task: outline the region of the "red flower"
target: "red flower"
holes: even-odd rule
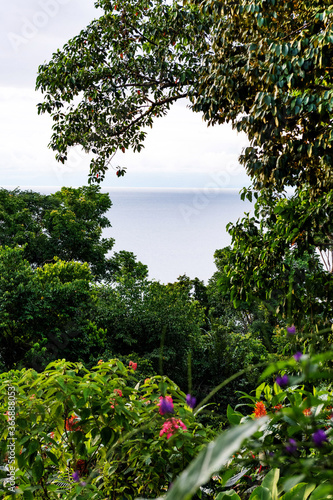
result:
[[[259,418],[264,416],[267,415],[266,409],[264,403],[260,401],[258,402],[256,402],[255,407],[254,414],[255,418]]]
[[[82,430],[80,427],[77,427],[78,420],[79,420],[77,416],[75,415],[73,416],[72,416],[68,419],[65,420],[65,427],[67,431]]]
[[[129,367],[135,371],[137,368],[137,363],[135,363],[131,361],[129,363]]]
[[[87,462],[83,459],[79,459],[76,464],[76,469],[78,472],[80,477],[88,475]]]

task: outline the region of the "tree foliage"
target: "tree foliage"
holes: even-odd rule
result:
[[[273,197],[262,196],[257,199],[254,215],[247,214],[234,224],[229,224],[228,229],[232,237],[232,248],[228,255],[229,261],[225,263],[223,271],[218,277],[221,288],[230,296],[236,307],[242,308],[246,302],[248,305],[260,303],[264,304],[268,311],[298,325],[315,325],[331,322],[332,316],[331,298],[332,294],[333,278],[331,263],[332,253],[332,206],[331,201],[333,191],[310,202],[308,189],[304,189],[289,197],[277,195]]]
[[[333,135],[331,118],[333,106],[332,81],[333,31],[332,20],[332,6],[330,1],[290,0],[284,2],[255,0],[251,2],[244,0],[236,3],[232,0],[217,1],[213,0],[201,3],[203,12],[208,12],[214,19],[212,34],[212,55],[207,56],[208,63],[205,67],[205,75],[201,75],[200,95],[194,105],[195,110],[204,112],[205,118],[212,124],[230,121],[235,128],[246,133],[251,143],[240,159],[253,180],[256,189],[269,188],[281,190],[286,186],[301,187],[305,184],[311,186],[311,196],[321,195],[332,188],[332,141]]]
[[[56,362],[49,365],[46,370],[39,374],[33,370],[12,371],[0,375],[0,386],[2,393],[7,395],[1,402],[0,425],[0,450],[2,465],[0,491],[3,499],[12,498],[12,491],[26,499],[93,499],[98,500],[123,498],[134,500],[140,493],[153,498],[166,489],[209,439],[213,433],[198,423],[192,410],[185,402],[185,395],[169,378],[156,376],[144,381],[137,378],[131,366],[125,366],[117,359],[112,359],[88,369],[81,363]],[[170,437],[161,432],[172,415],[159,412],[160,397],[167,396],[173,400],[173,416],[176,422],[182,421],[182,427],[172,429]],[[11,438],[14,427],[15,440]],[[21,471],[16,476],[15,469]],[[14,470],[11,477],[8,472]]]
[[[108,194],[101,193],[97,186],[86,186],[78,188],[63,188],[54,194],[44,195],[36,192],[15,190],[11,191],[0,189],[0,245],[13,247],[19,245],[24,247],[24,256],[33,267],[41,266],[47,262],[53,262],[55,257],[68,261],[74,260],[89,263],[93,274],[97,277],[105,276],[108,271],[107,252],[111,250],[114,244],[114,238],[102,238],[102,230],[111,226],[110,222],[105,213],[111,208],[112,204]]]
[[[170,5],[163,0],[129,2],[122,0],[112,3],[108,0],[97,0],[94,5],[103,9],[105,13],[90,24],[66,44],[63,49],[56,52],[49,63],[39,66],[37,86],[45,95],[44,101],[38,105],[38,113],[50,113],[55,122],[50,147],[57,152],[57,159],[62,162],[66,161],[68,147],[79,144],[86,152],[91,151],[94,155],[91,164],[90,178],[98,182],[102,179],[115,153],[130,148],[140,152],[146,134],[145,127],[151,127],[155,118],[165,114],[172,103],[193,93],[198,84],[197,75],[202,63],[202,58],[208,46],[209,19],[202,15],[195,5],[180,6],[175,2]],[[123,175],[123,169],[117,169],[117,175]]]
[[[182,97],[190,97],[194,111],[199,111],[210,124],[230,121],[233,127],[246,133],[251,143],[242,156],[242,160],[257,189],[310,185],[312,197],[332,189],[332,134],[331,119],[333,100],[331,87],[332,47],[332,7],[329,1],[289,0],[283,3],[270,0],[266,2],[242,0],[236,4],[233,0],[167,4],[161,0],[151,2],[121,2],[99,1],[95,4],[104,9],[104,14],[54,54],[50,62],[39,67],[37,87],[45,93],[45,99],[39,106],[39,112],[49,112],[55,121],[51,147],[57,151],[58,159],[65,162],[68,147],[77,144],[97,155],[91,162],[91,175],[105,172],[108,161],[118,149],[124,151],[129,147],[140,151],[145,134],[144,127],[152,125],[155,115],[164,115],[171,103]]]
[[[7,369],[24,366],[41,370],[51,361],[63,357],[70,361],[79,360],[88,362],[92,354],[96,354],[103,349],[105,332],[102,328],[97,328],[92,312],[97,300],[96,294],[91,290],[93,278],[87,264],[57,260],[55,262],[33,270],[28,261],[24,259],[22,248],[0,247],[0,357],[2,365]]]

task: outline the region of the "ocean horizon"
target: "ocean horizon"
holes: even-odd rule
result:
[[[115,238],[115,244],[111,253],[124,250],[133,252],[142,263],[147,265],[149,270],[149,279],[167,283],[176,281],[178,277],[185,274],[192,279],[196,277],[207,283],[216,270],[213,252],[230,244],[231,238],[225,229],[228,222],[235,222],[245,213],[253,210],[253,204],[247,201],[242,201],[239,194],[240,188],[143,188],[111,187],[101,186],[101,191],[109,193],[113,205],[107,214],[112,226],[103,231],[103,236]],[[46,194],[58,191],[61,186],[20,186],[20,190],[31,190]],[[4,189],[13,189],[11,186]]]

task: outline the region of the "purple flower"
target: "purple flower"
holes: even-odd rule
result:
[[[85,487],[87,483],[83,481],[81,483],[80,480],[80,476],[78,471],[75,471],[72,475],[72,477],[74,481],[74,482],[79,483],[79,485],[83,487],[84,485]]]
[[[72,476],[72,477],[75,482],[79,482],[80,480],[79,472],[77,471],[75,471]]]
[[[320,447],[322,446],[325,441],[327,441],[327,437],[325,431],[322,429],[318,429],[312,436],[315,446]]]
[[[287,375],[283,375],[282,377],[277,376],[276,381],[277,385],[281,386],[280,387],[288,385],[288,377]]]
[[[189,407],[193,409],[196,405],[196,398],[194,397],[189,394],[187,394],[186,398],[186,402]]]
[[[297,351],[293,356],[294,358],[297,362],[300,361],[301,358],[303,354],[299,351]]]
[[[288,334],[292,335],[296,333],[296,327],[293,325],[289,327],[287,327],[287,330]]]
[[[171,396],[168,396],[164,397],[160,396],[159,409],[159,413],[162,415],[169,413],[174,413],[174,408],[173,401]]]
[[[295,440],[291,438],[289,439],[289,443],[285,448],[287,452],[292,454],[292,453],[296,452],[297,448],[297,444]]]

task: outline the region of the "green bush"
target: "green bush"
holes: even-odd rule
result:
[[[51,363],[42,374],[32,370],[13,371],[1,374],[0,385],[2,393],[8,396],[2,400],[0,411],[1,453],[3,463],[8,463],[1,475],[6,482],[1,482],[0,491],[3,498],[10,498],[13,487],[23,498],[52,499],[60,498],[73,499],[134,499],[140,494],[153,497],[168,489],[170,484],[212,436],[211,432],[196,422],[193,411],[185,402],[185,396],[173,382],[165,377],[155,376],[145,380],[138,380],[135,374],[136,364],[131,363],[127,366],[115,359],[107,362],[102,361],[89,372],[82,364],[59,361]],[[160,415],[159,410],[160,397],[167,395],[173,399],[174,413]],[[7,482],[11,473],[16,480]],[[162,431],[169,426],[168,434]]]

